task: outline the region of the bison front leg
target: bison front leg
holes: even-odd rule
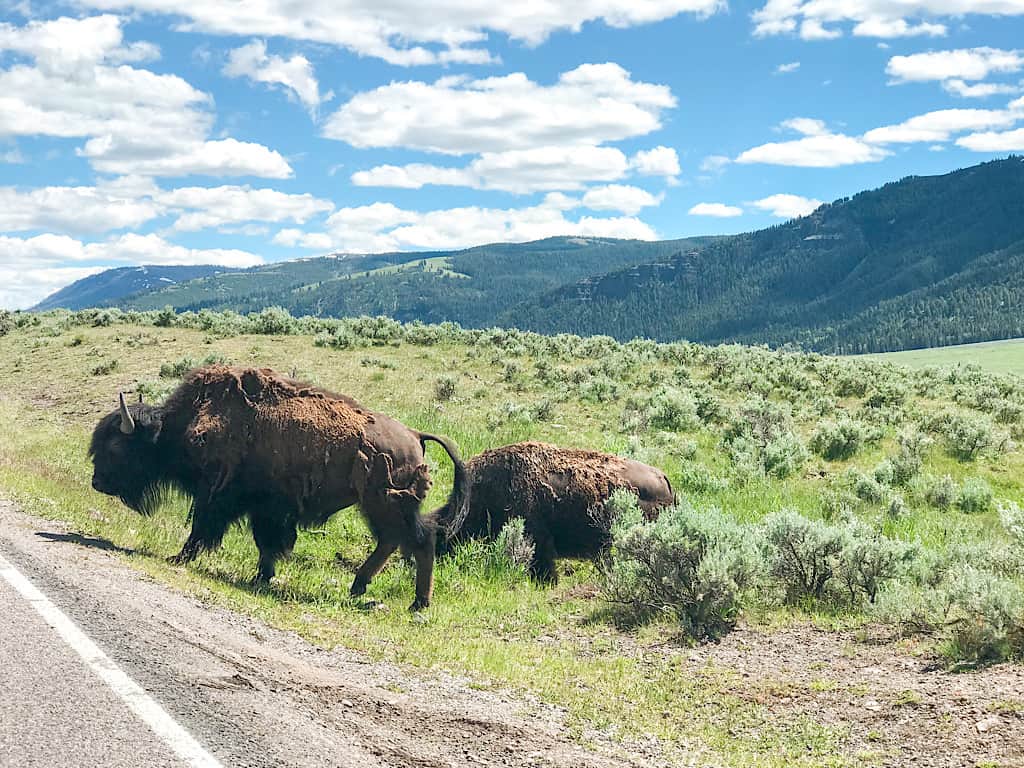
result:
[[[172,557],[168,558],[168,562],[175,565],[183,565],[192,561],[201,553],[218,547],[234,518],[223,509],[217,506],[199,505],[194,505],[192,512],[192,526],[189,536],[179,553]]]
[[[250,515],[250,519],[254,540],[259,551],[258,571],[253,582],[257,585],[267,584],[274,576],[278,559],[291,553],[297,538],[297,530],[295,522],[278,507],[257,509]]]
[[[350,590],[350,595],[354,597],[362,596],[366,592],[368,584],[382,569],[391,555],[398,549],[398,545],[390,542],[379,541],[375,549],[358,570]]]
[[[527,525],[526,531],[534,541],[534,554],[531,562],[530,571],[531,577],[540,582],[555,585],[559,579],[555,560],[556,550],[553,537],[546,527],[541,525],[531,526]]]

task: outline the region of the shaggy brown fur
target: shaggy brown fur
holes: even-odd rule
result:
[[[94,488],[119,497],[134,508],[145,512],[157,489],[165,485],[180,487],[193,498],[191,533],[175,562],[186,563],[202,551],[218,546],[229,525],[247,514],[260,555],[258,581],[272,578],[276,559],[292,550],[299,527],[319,525],[340,509],[357,503],[379,544],[356,574],[351,594],[360,595],[393,552],[400,548],[414,557],[417,564],[417,593],[413,608],[428,606],[432,589],[434,522],[419,515],[419,506],[431,487],[424,457],[424,441],[433,440],[443,445],[457,467],[451,503],[458,503],[464,482],[464,467],[454,447],[446,439],[413,430],[387,416],[367,410],[350,398],[278,376],[270,369],[237,368],[215,365],[192,371],[163,406],[132,405],[128,411],[135,425],[124,435],[120,411],[103,418],[94,433],[91,450],[95,467]]]
[[[525,530],[535,542],[535,553],[530,572],[539,579],[554,581],[558,577],[553,563],[556,557],[593,557],[608,546],[610,531],[597,512],[616,489],[625,489],[637,494],[641,509],[653,518],[662,507],[673,504],[674,498],[668,479],[660,470],[639,462],[595,451],[565,448],[538,442],[523,442],[486,451],[472,459],[467,466],[469,488],[462,508],[449,503],[437,512],[438,521],[447,531],[449,540],[495,537],[509,520],[523,517]]]

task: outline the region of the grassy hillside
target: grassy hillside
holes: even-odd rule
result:
[[[990,372],[1024,375],[1024,339],[1011,339],[1009,340],[933,348],[919,349],[865,356],[866,357],[914,367],[939,366],[976,365]]]
[[[418,668],[440,668],[469,676],[474,685],[515,689],[567,709],[581,740],[600,732],[667,764],[742,766],[897,766],[938,742],[907,739],[897,720],[924,734],[939,727],[894,678],[849,679],[833,659],[885,652],[905,667],[904,653],[966,668],[1020,655],[1024,608],[1019,564],[1024,552],[1013,504],[1024,502],[1024,381],[970,367],[916,371],[879,361],[778,353],[763,349],[635,342],[396,323],[386,319],[300,320],[272,310],[251,316],[102,312],[0,317],[0,491],[36,514],[66,520],[77,530],[129,549],[131,565],[210,601],[247,611],[327,645],[344,645]],[[767,668],[751,678],[740,672],[752,650],[746,645],[718,657],[718,646],[693,646],[678,602],[646,614],[603,599],[633,583],[604,576],[591,563],[564,561],[558,587],[535,586],[498,546],[467,545],[439,566],[435,605],[419,620],[405,613],[413,582],[410,567],[395,560],[369,588],[374,604],[347,597],[353,566],[370,550],[371,538],[354,509],[337,514],[322,531],[306,532],[268,591],[250,590],[256,552],[245,530],[233,530],[223,548],[185,569],[165,564],[186,535],[185,503],[177,499],[146,520],[89,488],[88,435],[99,416],[115,407],[118,390],[143,392],[150,402],[166,395],[189,366],[207,359],[271,366],[348,394],[417,428],[452,435],[468,457],[488,447],[531,438],[631,455],[666,469],[675,489],[725,538],[707,552],[702,591],[731,600]],[[838,544],[822,561],[836,572],[814,594],[796,588],[799,580],[778,557],[788,544],[811,559],[816,535]],[[1001,741],[981,741],[968,712],[964,740],[942,745],[993,765],[1010,765],[1018,728],[1008,726]],[[1024,711],[1024,703],[987,678],[956,684],[982,690],[969,706],[1009,713]],[[433,451],[431,507],[448,493],[451,464]],[[880,588],[873,600],[859,587],[844,562],[870,571]],[[758,564],[742,588],[727,577],[741,561]],[[673,529],[629,528],[669,547]],[[793,510],[813,527],[800,533],[783,510]],[[628,542],[622,538],[614,554],[620,564]]]

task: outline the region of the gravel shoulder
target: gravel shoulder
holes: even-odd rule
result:
[[[317,648],[292,633],[271,629],[257,620],[206,604],[156,583],[128,567],[99,540],[88,540],[67,531],[60,523],[28,516],[0,501],[0,551],[225,766],[252,768],[296,766],[396,767],[505,766],[610,766],[651,764],[634,760],[616,744],[582,745],[570,737],[560,710],[518,696],[474,689],[464,680],[438,673],[414,673],[386,663],[370,662],[353,652]],[[18,642],[26,636],[15,620],[0,623],[0,659],[9,664],[36,666],[22,671],[25,678],[46,679],[53,690],[22,691],[3,705],[0,745],[17,740],[19,765],[52,765],[53,750],[72,759],[59,761],[64,765],[175,765],[173,759],[139,751],[120,762],[73,760],[82,724],[97,715],[121,721],[128,745],[147,741],[115,700],[100,714],[94,704],[60,711],[50,704],[73,684],[89,685],[88,670],[77,666],[70,650]],[[64,687],[58,671],[64,668],[73,679]],[[32,728],[42,717],[54,720],[46,728]],[[0,608],[18,597],[0,593]]]

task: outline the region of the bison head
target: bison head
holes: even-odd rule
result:
[[[93,433],[89,451],[94,465],[92,488],[102,493],[120,498],[127,506],[143,514],[149,514],[158,498],[161,485],[161,463],[158,458],[157,445],[162,423],[159,409],[143,404],[140,396],[139,404],[128,405],[122,392],[118,409],[102,418]]]

